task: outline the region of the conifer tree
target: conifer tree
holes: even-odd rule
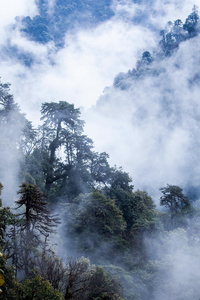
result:
[[[39,191],[38,187],[27,183],[23,183],[20,187],[18,194],[20,194],[20,199],[16,201],[17,207],[16,209],[25,208],[22,212],[18,214],[20,221],[18,225],[18,231],[20,240],[19,245],[21,251],[21,255],[19,264],[19,268],[24,270],[27,276],[30,272],[31,268],[35,265],[35,259],[38,255],[36,250],[45,242],[46,243],[49,235],[55,231],[56,224],[60,222],[57,216],[53,216],[47,207],[46,195]]]

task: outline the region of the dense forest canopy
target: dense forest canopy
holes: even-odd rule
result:
[[[134,190],[134,182],[128,173],[122,167],[110,166],[109,155],[105,152],[100,153],[95,150],[92,139],[84,133],[84,122],[81,118],[81,111],[68,101],[43,102],[41,109],[41,124],[37,127],[33,126],[14,99],[10,92],[10,84],[0,83],[0,195],[5,186],[6,200],[0,200],[0,289],[2,299],[73,299],[97,300],[168,299],[198,299],[200,295],[199,285],[200,275],[199,238],[200,210],[198,185],[190,186],[191,190],[169,183],[160,188],[159,207],[145,190]],[[184,23],[178,19],[173,23],[169,22],[167,29],[161,32],[161,39],[156,54],[145,51],[134,69],[116,76],[112,88],[123,91],[131,90],[132,85],[151,77],[160,78],[165,71],[161,66],[168,62],[168,58],[176,55],[181,44],[193,41],[199,35],[199,14],[196,6]],[[41,38],[44,43],[54,38],[60,40],[56,33],[51,31],[52,37],[48,33],[50,22],[47,18],[45,1],[39,1],[43,19],[24,18],[22,31],[26,34],[33,32],[32,39]],[[73,16],[74,7],[84,9],[86,3],[82,1],[71,1],[62,13],[62,1],[58,1],[58,11],[54,17]],[[102,19],[109,17],[110,12],[109,3],[104,0],[93,6],[94,14],[98,12]],[[164,113],[178,117],[173,110],[173,103],[166,102],[161,104],[168,106]],[[189,84],[196,85],[199,79],[197,72]],[[87,5],[91,5],[91,1],[87,1]],[[38,33],[42,32],[46,39]],[[101,14],[101,4],[104,8]]]

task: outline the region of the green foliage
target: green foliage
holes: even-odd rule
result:
[[[107,160],[109,156],[105,153],[99,153],[92,151],[93,145],[92,140],[83,134],[83,127],[84,123],[80,118],[80,110],[75,108],[73,104],[70,104],[64,101],[57,103],[53,102],[49,103],[43,103],[41,109],[43,124],[39,129],[39,136],[35,141],[35,145],[31,152],[27,153],[24,159],[24,163],[22,167],[22,177],[28,180],[29,183],[34,183],[40,186],[42,190],[49,194],[49,200],[54,203],[59,199],[70,202],[81,193],[90,192],[95,185],[100,184],[105,184],[110,177],[111,169]]]
[[[16,210],[22,207],[25,207],[25,211],[22,213],[20,213],[21,219],[21,230],[26,230],[31,231],[35,229],[38,230],[41,235],[46,236],[53,232],[56,226],[58,219],[52,216],[49,209],[47,207],[46,197],[47,197],[44,193],[40,192],[37,186],[26,183],[24,183],[20,186],[20,190],[18,192],[21,196],[19,200],[16,201],[17,206]]]
[[[109,156],[108,154],[104,152],[99,154],[97,152],[93,152],[92,154],[91,163],[91,167],[90,165],[92,179],[98,184],[104,184],[109,181],[111,176],[112,176],[112,169],[111,169],[107,160],[108,160]]]
[[[46,147],[47,147],[49,154],[48,165],[49,165],[47,170],[45,187],[48,192],[50,191],[52,184],[60,179],[64,179],[67,177],[74,159],[74,140],[77,134],[82,133],[83,129],[83,122],[79,119],[80,113],[79,109],[75,109],[73,104],[62,101],[58,103],[43,103],[41,111],[42,115],[42,120],[44,120],[43,131],[43,140],[46,139],[47,141]],[[66,153],[67,166],[59,162],[56,156],[56,151],[62,146],[64,146],[64,150]]]
[[[189,218],[192,211],[191,210],[191,206],[189,200],[183,193],[181,188],[177,186],[170,185],[166,185],[168,186],[160,189],[164,195],[160,197],[160,205],[168,208],[167,212],[161,215],[161,219],[163,223],[165,228],[168,230],[174,229],[178,227],[186,228],[188,225],[188,216]]]
[[[16,281],[12,292],[13,292],[13,298],[11,299],[20,300],[24,299],[28,300],[32,299],[37,300],[64,300],[64,299],[63,295],[53,288],[49,281],[45,280],[38,274],[36,274],[34,278],[25,280],[23,283]]]
[[[10,240],[10,239],[12,235],[12,228],[16,221],[16,217],[15,216],[12,212],[10,208],[11,207],[4,207],[2,203],[2,199],[0,197],[0,251],[8,258],[12,257],[13,254],[12,249],[12,243]],[[0,196],[3,186],[0,182]]]
[[[170,211],[172,215],[177,214],[185,209],[190,207],[190,203],[188,198],[183,194],[183,190],[179,187],[174,185],[169,185],[169,184],[165,187],[160,188],[160,189],[163,194],[164,195],[160,197],[160,205],[162,206],[166,206]]]
[[[146,229],[150,229],[155,227],[156,219],[155,221],[156,216],[155,205],[152,199],[146,192],[140,191],[133,192],[133,186],[130,184],[132,180],[127,173],[117,170],[113,175],[111,182],[110,188],[106,188],[106,193],[113,199],[115,199],[117,205],[120,209],[127,224],[127,229],[129,233],[133,232],[134,235],[137,232],[141,232]]]
[[[65,130],[67,130],[71,131],[72,129],[76,130],[76,132],[80,131],[82,132],[83,121],[79,120],[80,115],[80,111],[79,109],[75,109],[73,104],[70,104],[64,101],[61,101],[58,103],[53,102],[49,103],[44,103],[43,102],[41,111],[42,115],[42,120],[44,120],[44,125],[50,127],[48,128],[52,128],[54,132],[53,133],[55,138],[62,130],[61,126],[60,128],[62,121],[65,125]]]
[[[30,148],[35,135],[31,122],[27,120],[24,114],[20,112],[19,106],[14,101],[13,95],[10,94],[10,84],[2,84],[0,81],[0,124],[1,128],[0,133],[1,140],[11,144],[14,148],[24,150]]]
[[[117,277],[112,275],[104,270],[104,268],[99,266],[91,265],[89,260],[84,258],[80,258],[82,259],[76,261],[70,258],[67,268],[67,272],[65,294],[65,299],[79,300],[80,299],[85,300],[110,299],[119,300],[123,300],[121,297],[123,290],[121,285]]]
[[[4,254],[1,248],[0,247],[1,252],[0,253],[0,295],[0,299],[10,300],[15,299],[13,296],[12,290],[14,283],[14,276],[15,270],[14,266],[8,266],[7,263],[7,255]]]
[[[153,282],[156,275],[159,270],[159,265],[157,261],[148,260],[139,265],[135,264],[131,269],[132,270],[128,270],[124,266],[110,265],[105,266],[105,270],[109,272],[113,276],[118,276],[119,280],[123,287],[123,295],[124,299],[129,300],[143,300],[154,299],[152,296],[153,286]]]
[[[17,225],[18,245],[16,245],[16,251],[20,252],[20,257],[18,254],[18,260],[17,265],[20,269],[24,269],[26,276],[30,273],[32,269],[35,264],[35,254],[36,250],[39,246],[41,247],[42,243],[46,241],[50,233],[54,232],[56,225],[59,221],[54,215],[53,217],[47,207],[46,196],[38,190],[37,186],[26,183],[23,183],[20,187],[18,194],[21,194],[20,199],[16,201],[17,207],[16,209],[24,208],[24,211],[17,215],[21,217]]]
[[[113,244],[113,246],[117,248],[123,247],[124,242],[123,239],[123,233],[126,227],[126,224],[124,220],[121,212],[113,200],[106,198],[101,191],[96,190],[90,194],[80,195],[77,199],[73,206],[73,210],[69,213],[73,215],[68,225],[68,229],[70,234],[74,242],[77,242],[77,248],[80,252],[81,249],[91,254],[96,250],[104,243]]]
[[[139,190],[133,193],[132,202],[132,225],[131,230],[136,231],[134,230],[138,230],[142,231],[146,229],[151,229],[155,228],[156,222],[156,216],[155,205],[151,197],[144,191],[139,191]]]
[[[188,32],[191,37],[191,35],[193,36],[197,34],[197,27],[199,19],[199,13],[198,15],[197,5],[196,7],[194,4],[193,11],[188,17],[186,20],[184,26],[183,24],[183,29],[187,31]]]
[[[47,171],[48,165],[48,153],[40,148],[34,148],[31,152],[26,154],[21,165],[21,176],[22,182],[26,182],[27,183],[36,185],[42,190],[44,190],[45,179],[45,175]]]
[[[107,187],[105,190],[107,196],[115,200],[116,204],[122,212],[125,220],[126,221],[128,230],[131,228],[132,224],[131,212],[130,207],[131,209],[131,201],[133,186],[129,184],[132,181],[128,174],[124,172],[121,170],[116,170],[113,174],[110,181],[110,187]]]
[[[7,147],[15,146],[20,152],[23,161],[21,165],[21,178],[26,178],[27,182],[22,184],[19,191],[20,198],[17,202],[17,216],[14,216],[9,208],[4,208],[0,201],[0,261],[0,282],[3,299],[57,299],[88,300],[111,299],[120,300],[123,293],[126,300],[137,299],[159,299],[154,290],[157,280],[161,278],[164,284],[160,283],[159,290],[164,290],[161,295],[170,290],[170,297],[175,299],[179,297],[174,282],[168,277],[168,266],[170,270],[170,275],[174,275],[174,263],[173,258],[185,257],[183,251],[188,252],[198,244],[199,236],[199,213],[198,209],[192,211],[190,203],[179,186],[169,185],[160,189],[163,194],[160,199],[161,206],[167,207],[167,212],[158,213],[152,199],[145,191],[133,191],[132,181],[129,175],[121,169],[111,168],[108,162],[108,154],[93,152],[93,141],[83,134],[83,121],[79,120],[81,110],[75,109],[73,105],[63,101],[56,103],[43,103],[42,108],[42,115],[43,125],[38,128],[38,136],[30,124],[20,112],[12,97],[8,92],[8,85],[0,85],[0,92],[2,96],[0,103],[1,142]],[[83,258],[79,260],[71,259],[66,264],[49,248],[48,237],[54,230],[58,219],[50,213],[47,207],[47,196],[39,190],[38,186],[49,193],[49,197],[54,203],[61,202],[62,211],[66,214],[60,237],[65,243],[67,251],[71,251],[75,255],[87,254],[93,261],[100,263],[116,263],[110,273],[100,266],[91,265],[89,260]],[[163,47],[170,51],[176,48],[183,37],[183,23],[178,19],[174,24],[169,24],[170,30],[163,33]],[[23,125],[20,129],[20,135],[13,140],[13,144],[7,146],[6,129],[9,123],[14,120],[14,116],[20,116]],[[15,269],[24,271],[25,275],[32,276],[32,269],[36,265],[41,273],[22,282],[14,281]],[[137,68],[144,71],[154,61],[150,53],[145,51]],[[185,277],[178,282],[180,290],[184,288],[183,283],[188,281]],[[9,139],[14,134],[13,124],[9,129]],[[7,258],[12,258],[13,266],[7,267]],[[194,24],[192,16],[186,23]],[[193,215],[189,228],[187,220]],[[192,293],[190,289],[187,294],[190,300]],[[120,275],[120,281],[112,275]],[[197,295],[196,286],[191,285]],[[120,282],[125,286],[125,292],[122,288]],[[55,288],[62,292],[64,296],[54,289]],[[191,235],[189,242],[187,234]],[[166,231],[162,230],[162,223]],[[122,264],[124,268],[117,267]],[[178,226],[182,229],[175,230]],[[0,195],[2,189],[0,183]]]
[[[43,0],[38,0],[36,3],[38,7],[37,10],[39,14],[31,18],[29,16],[22,19],[22,26],[21,30],[28,38],[32,40],[40,43],[45,44],[52,40],[58,48],[64,45],[65,36],[67,31],[78,25],[82,28],[89,25],[91,26],[107,19],[114,15],[113,11],[111,8],[111,0],[103,0],[96,2],[89,0],[71,0],[69,1],[57,0],[55,4],[51,9],[49,3]]]
[[[111,274],[106,273],[102,267],[96,267],[92,273],[92,275],[90,281],[90,289],[87,300],[98,300],[102,299],[109,300],[123,300],[121,296],[119,295],[122,295],[122,288],[120,283],[115,276],[115,278],[109,275]]]
[[[168,184],[167,186],[160,189],[163,195],[163,196],[160,197],[160,204],[161,206],[165,206],[169,211],[169,215],[171,219],[170,225],[169,223],[166,229],[170,229],[170,227],[173,229],[178,227],[179,226],[185,227],[187,223],[186,221],[186,217],[189,212],[190,212],[191,206],[188,198],[183,194],[183,190],[179,187],[174,185],[170,185]],[[163,219],[166,226],[166,214]]]
[[[133,185],[129,184],[133,181],[132,180],[129,175],[129,174],[123,171],[121,167],[120,169],[114,169],[111,175],[111,178],[109,182],[110,184],[110,192],[111,194],[113,190],[114,191],[115,188],[119,188],[124,191],[132,192],[133,188]]]

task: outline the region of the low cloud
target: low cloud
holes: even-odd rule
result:
[[[155,188],[166,183],[181,184],[193,176],[193,181],[198,182],[197,172],[188,169],[191,162],[194,169],[198,169],[197,156],[190,151],[191,143],[196,137],[198,127],[195,114],[198,110],[198,85],[188,89],[188,80],[191,79],[198,62],[197,39],[182,44],[178,53],[156,67],[166,67],[165,73],[154,79],[148,77],[139,83],[133,82],[131,88],[127,91],[116,90],[112,87],[104,90],[105,86],[112,86],[114,77],[120,72],[124,72],[135,67],[137,61],[146,49],[153,53],[157,46],[159,39],[159,32],[169,19],[173,21],[179,18],[184,20],[198,1],[142,1],[138,4],[131,1],[113,1],[113,10],[115,14],[112,18],[102,23],[87,29],[76,28],[73,32],[67,32],[65,39],[65,45],[61,50],[56,49],[53,42],[43,45],[30,41],[20,31],[20,20],[15,28],[11,26],[14,21],[15,16],[33,15],[37,13],[35,1],[21,1],[16,4],[13,0],[13,6],[5,2],[2,12],[2,25],[0,33],[0,40],[2,41],[0,65],[2,81],[12,83],[11,88],[16,100],[29,119],[38,124],[40,116],[39,112],[42,102],[65,100],[83,108],[86,125],[86,133],[94,140],[97,150],[106,151],[110,154],[112,164],[122,165],[125,170],[129,171],[137,188]],[[33,57],[34,63],[31,67],[27,67],[16,55],[8,52],[8,45]],[[163,107],[159,101],[164,98],[168,99],[168,104],[173,111],[170,118],[162,113]],[[180,125],[172,127],[179,111]],[[99,97],[98,105],[91,110]],[[53,9],[53,2],[49,2],[51,9]]]
[[[100,151],[106,151],[112,154],[110,160],[112,164],[116,163],[123,166],[125,170],[129,171],[133,178],[133,182],[137,188],[146,188],[152,195],[157,196],[159,187],[167,185],[166,183],[179,185],[185,187],[189,185],[197,186],[200,179],[199,174],[199,156],[198,152],[199,144],[198,140],[199,132],[199,85],[192,80],[199,72],[198,68],[200,60],[198,48],[199,36],[181,44],[179,50],[170,57],[158,62],[153,63],[152,68],[158,70],[162,70],[158,76],[146,76],[145,79],[129,81],[130,89],[124,90],[113,87],[105,90],[104,94],[100,98],[97,104],[86,116],[87,121],[86,126],[86,131],[90,137],[94,139],[96,147]]]
[[[29,113],[28,105],[26,103],[28,97],[32,107],[36,103],[41,103],[46,99],[47,101],[64,99],[78,106],[82,106],[86,109],[95,103],[105,86],[111,85],[115,75],[121,71],[124,72],[134,66],[140,54],[147,49],[150,50],[154,48],[158,39],[157,31],[155,35],[155,23],[159,32],[165,22],[175,17],[175,19],[183,17],[190,12],[193,4],[177,1],[173,2],[169,1],[162,3],[154,0],[152,4],[143,0],[140,5],[130,1],[113,1],[113,9],[115,16],[95,27],[85,30],[78,28],[74,32],[66,34],[65,47],[61,50],[57,52],[53,44],[41,45],[30,41],[19,32],[20,23],[18,28],[13,29],[9,27],[9,33],[3,28],[12,46],[33,56],[35,63],[32,68],[26,68],[15,58],[8,54],[5,60],[6,53],[4,53],[4,60],[0,62],[3,80],[12,82],[12,89],[20,104],[25,111]],[[34,1],[25,6],[25,1],[21,1],[18,9],[10,13],[7,4],[7,12],[4,13],[10,17],[6,24],[10,23],[14,20],[15,14],[20,16],[25,15],[33,15],[36,11]],[[19,88],[20,82],[23,75],[24,84]],[[53,9],[53,2],[49,2],[51,9]],[[139,16],[141,21],[138,24]],[[31,96],[27,94],[31,91]],[[37,91],[41,91],[39,96]]]
[[[27,16],[27,15],[31,17],[35,15],[37,12],[37,7],[35,3],[35,0],[28,0],[30,1],[22,0],[17,0],[19,1],[11,0],[1,0],[0,7],[0,20],[1,30],[5,28],[1,28],[3,27],[12,24],[14,20],[17,16]]]
[[[35,62],[31,68],[27,68],[14,57],[3,54],[6,58],[0,64],[2,71],[2,80],[12,82],[12,90],[16,98],[23,110],[29,115],[29,111],[31,111],[30,118],[33,111],[33,106],[38,111],[38,104],[47,101],[66,100],[86,109],[95,104],[104,87],[112,84],[114,76],[121,71],[126,71],[131,65],[135,65],[140,49],[146,49],[148,45],[155,46],[155,34],[147,28],[132,23],[128,20],[121,19],[117,14],[115,17],[95,27],[85,30],[79,29],[70,33],[66,34],[65,43],[65,47],[59,51],[56,51],[54,44],[50,43],[43,45],[27,40],[17,28],[9,33],[9,45],[18,48],[21,52],[29,53],[33,58]],[[19,83],[23,79],[23,86]]]
[[[185,300],[192,299],[199,299],[199,291],[198,284],[200,277],[199,250],[199,243],[194,243],[189,240],[187,232],[180,228],[173,231],[164,232],[158,238],[158,236],[154,239],[147,238],[145,242],[148,250],[149,259],[152,259],[154,268],[158,268],[158,271],[153,280],[153,288],[152,299],[157,300],[161,299],[166,300],[170,299],[177,300],[181,299]]]

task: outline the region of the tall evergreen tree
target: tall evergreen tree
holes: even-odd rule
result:
[[[35,264],[35,252],[47,239],[49,235],[55,231],[56,224],[59,222],[59,219],[51,214],[47,207],[46,196],[34,185],[25,183],[20,186],[19,195],[20,193],[20,199],[16,201],[17,208],[15,209],[24,208],[22,212],[18,214],[20,221],[18,225],[18,231],[20,240],[19,245],[21,252],[21,256],[18,263],[19,267],[20,268],[25,270],[25,274],[28,275]]]

